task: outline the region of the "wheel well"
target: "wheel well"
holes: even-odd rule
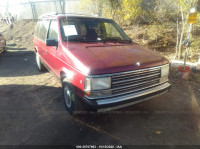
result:
[[[35,49],[35,53],[37,53],[37,48],[35,46],[34,51]]]
[[[66,82],[71,83],[71,79],[69,77],[68,79],[67,72],[63,71],[61,71],[60,74],[60,78],[61,82]]]
[[[62,82],[65,77],[65,74],[62,70],[60,73],[60,78]]]

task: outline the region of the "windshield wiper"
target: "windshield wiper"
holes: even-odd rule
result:
[[[74,39],[68,39],[69,42],[85,42],[83,43],[92,42],[101,42],[97,40],[90,40],[84,39],[76,38]],[[67,39],[63,40],[66,41],[67,41]]]
[[[71,41],[80,41],[85,40],[80,38],[69,39],[65,38],[64,41],[68,41],[66,40]]]
[[[131,40],[125,40],[112,38],[107,38],[103,40],[104,45],[107,41],[108,42],[121,43],[131,43],[133,41]]]

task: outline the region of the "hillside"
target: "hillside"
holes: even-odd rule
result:
[[[0,32],[2,32],[5,37],[7,41],[8,50],[20,50],[18,49],[25,50],[33,50],[33,37],[35,29],[36,22],[30,21],[19,21],[21,22],[17,22],[12,26],[14,27],[10,27],[9,25],[4,24],[0,24]]]

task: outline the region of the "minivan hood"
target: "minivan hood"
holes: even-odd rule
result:
[[[103,44],[105,43],[69,43],[68,49],[70,53],[74,57],[86,67],[89,69],[89,75],[96,75],[113,73],[120,72],[128,71],[145,68],[153,67],[163,65],[167,63],[169,61],[159,54],[150,50],[140,46],[134,43],[129,44],[109,43]],[[75,68],[80,70],[75,62],[69,57],[68,62]],[[67,48],[67,43],[63,45]]]

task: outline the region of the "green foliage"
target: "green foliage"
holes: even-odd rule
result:
[[[103,14],[105,17],[115,19],[118,23],[123,24],[127,24],[131,23],[139,17],[142,12],[142,10],[140,6],[140,4],[142,0],[121,0],[123,1],[115,0],[82,0],[80,5],[80,9],[91,14],[91,13],[95,14],[99,14],[99,11],[101,11],[101,9],[103,9]],[[102,3],[103,8],[100,8],[99,7],[101,4]]]
[[[100,9],[99,7],[100,3],[100,0],[83,0],[80,2],[79,9],[85,13],[90,14],[98,14]]]
[[[121,4],[121,16],[122,16],[124,21],[131,20],[136,20],[138,17],[142,12],[142,10],[140,6],[141,0],[123,0]]]
[[[114,20],[115,18],[117,22],[118,21],[121,24],[130,24],[138,18],[142,12],[142,10],[140,6],[140,4],[142,0],[122,0],[121,2],[117,0],[108,0],[110,7],[110,14]],[[106,10],[105,13],[106,14],[107,14]]]

